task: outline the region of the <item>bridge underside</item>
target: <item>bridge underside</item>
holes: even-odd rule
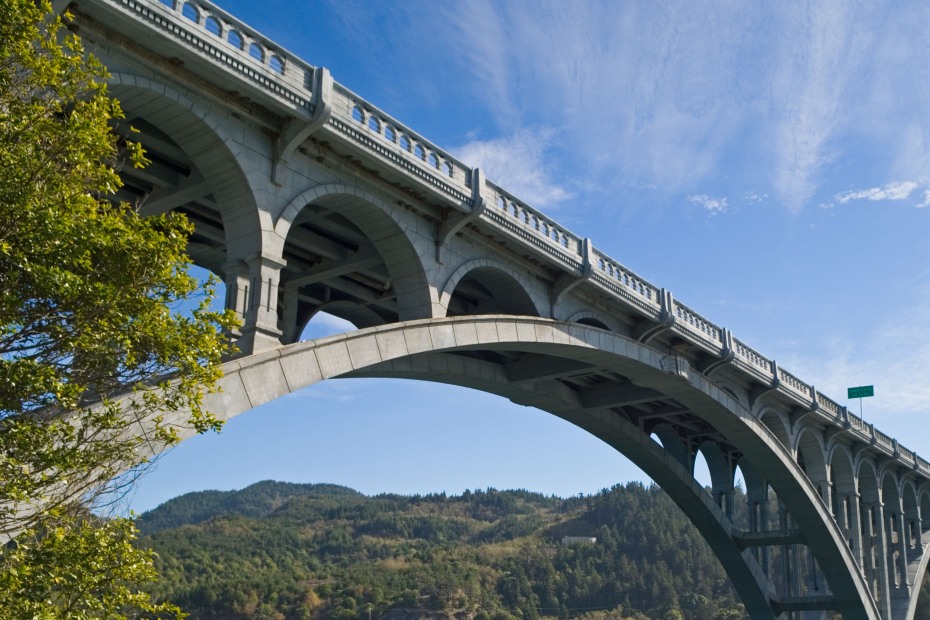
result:
[[[800,467],[769,430],[729,393],[716,386],[683,360],[598,328],[531,317],[485,316],[423,320],[380,326],[255,354],[227,364],[222,393],[207,396],[210,409],[228,418],[323,379],[346,377],[390,377],[430,380],[482,390],[552,413],[586,430],[626,455],[667,492],[703,533],[732,580],[752,618],[820,617],[826,611],[834,611],[849,619],[882,617],[841,531]],[[745,475],[751,509],[733,506],[733,479],[738,467]],[[715,483],[708,491],[692,477],[697,451],[705,455]]]

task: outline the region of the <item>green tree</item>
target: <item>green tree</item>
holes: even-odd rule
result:
[[[105,492],[116,475],[145,461],[146,442],[169,444],[176,441],[176,425],[187,424],[200,431],[218,427],[218,421],[202,408],[202,393],[219,379],[219,363],[229,347],[223,333],[233,325],[232,314],[209,311],[212,291],[190,276],[185,244],[192,228],[181,215],[141,218],[132,205],[117,204],[108,199],[120,185],[118,166],[145,163],[140,147],[120,140],[111,130],[111,121],[123,116],[118,103],[107,96],[105,68],[87,54],[46,0],[0,0],[0,538],[15,540],[0,551],[0,617],[122,617],[121,608],[145,608],[145,597],[138,598],[126,584],[151,576],[151,557],[128,546],[135,534],[131,523],[91,519],[80,506]],[[42,589],[24,580],[22,575],[46,575]],[[99,605],[89,605],[84,590],[95,592]],[[57,580],[66,567],[82,567]],[[109,615],[99,615],[102,604]]]

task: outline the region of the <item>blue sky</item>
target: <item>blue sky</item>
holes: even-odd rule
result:
[[[328,66],[335,79],[563,224],[630,268],[858,414],[859,402],[846,400],[846,387],[874,383],[876,396],[863,402],[865,419],[930,459],[930,95],[930,6],[923,2],[841,3],[482,1],[437,2],[226,0],[219,5],[312,65]],[[367,493],[459,493],[467,488],[522,488],[565,496],[591,492],[644,475],[612,450],[556,418],[484,394],[437,385],[404,381],[328,381],[233,420],[221,434],[192,439],[159,460],[128,501],[137,513],[187,490],[240,488],[260,479],[341,483]],[[305,338],[341,327],[323,318]]]

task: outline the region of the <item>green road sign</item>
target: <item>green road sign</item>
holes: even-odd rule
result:
[[[870,385],[866,386],[852,387],[847,390],[849,399],[868,397],[874,396],[874,386]]]

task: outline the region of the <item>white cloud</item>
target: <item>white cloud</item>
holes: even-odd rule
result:
[[[698,204],[712,215],[726,212],[728,206],[726,197],[721,198],[717,198],[702,194],[703,195],[689,195],[687,198],[689,202]]]
[[[754,191],[750,191],[742,194],[743,200],[750,203],[759,203],[767,201],[769,197],[769,193],[759,193]]]
[[[838,203],[843,204],[855,200],[882,201],[890,200],[891,201],[907,199],[914,190],[918,187],[918,183],[911,181],[889,183],[882,186],[861,190],[850,191],[837,194],[834,198]]]
[[[869,201],[873,202],[888,201],[900,201],[907,200],[923,183],[912,181],[900,181],[888,183],[884,185],[870,188],[848,191],[835,194],[831,201],[821,204],[821,208],[832,208],[839,204],[844,204],[854,201]],[[930,187],[924,190],[923,201],[915,205],[916,208],[922,208],[930,205]]]
[[[489,140],[474,140],[452,150],[459,159],[471,166],[481,168],[487,177],[527,203],[540,208],[557,206],[561,202],[571,197],[570,193],[554,181],[546,163],[546,153],[552,131],[539,131],[521,130],[507,137]]]

